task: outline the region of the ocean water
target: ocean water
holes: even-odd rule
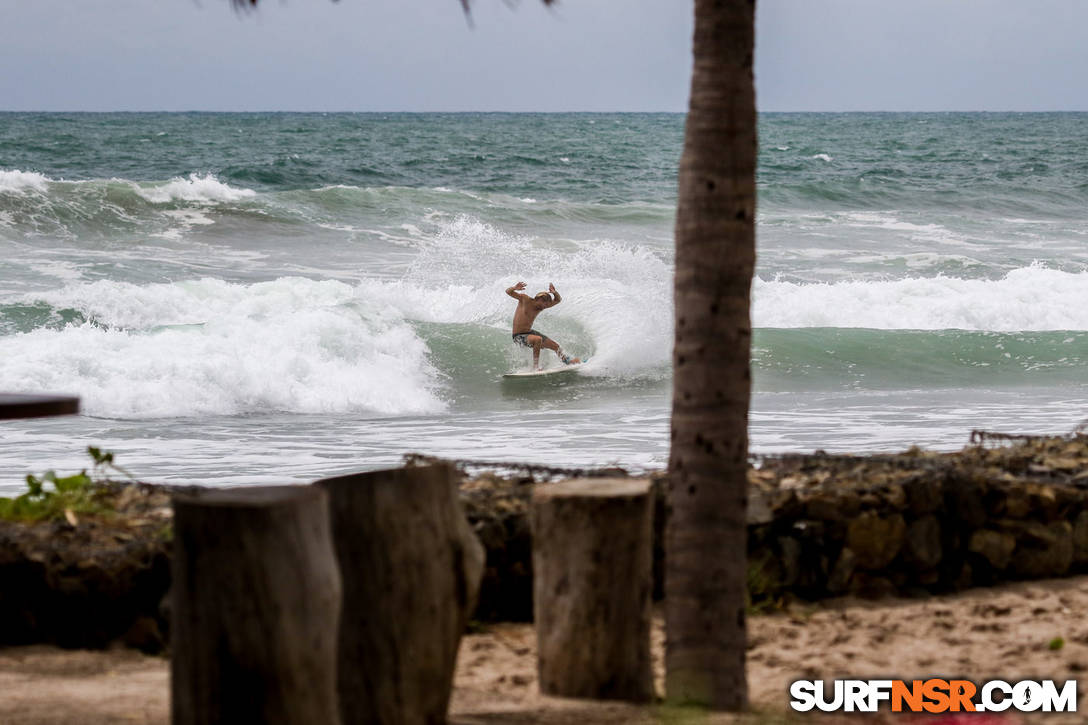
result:
[[[0,422],[0,491],[15,490],[26,472],[83,468],[86,445],[103,445],[142,480],[215,484],[300,481],[399,463],[405,453],[575,466],[610,464],[650,470],[667,464],[670,393],[672,230],[684,116],[672,114],[0,114],[0,390],[71,392],[83,397],[81,417]],[[1016,432],[1069,432],[1088,414],[1088,114],[766,114],[760,120],[758,266],[753,288],[754,364],[751,446],[755,453],[814,450],[851,452],[960,447],[973,427]],[[527,366],[530,354],[509,340],[513,302],[502,291],[520,279],[534,292],[554,282],[564,301],[538,318],[536,326],[590,362],[580,374],[503,384],[501,373]]]

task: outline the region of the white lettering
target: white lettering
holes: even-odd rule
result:
[[[842,707],[844,702],[843,680],[833,680],[833,689],[834,697],[830,701],[826,699],[825,682],[820,680],[817,684],[818,686],[817,693],[817,706],[821,711],[828,712],[832,712],[836,711]]]
[[[1042,684],[1042,694],[1044,702],[1043,708],[1045,712],[1076,712],[1077,708],[1076,699],[1077,680],[1065,680],[1062,691],[1058,692],[1053,680],[1044,680]]]
[[[793,710],[803,712],[809,712],[816,704],[815,692],[816,688],[815,684],[811,681],[798,680],[792,683],[790,687],[790,694],[792,698],[790,705]]]
[[[867,682],[860,680],[847,680],[845,683],[845,712],[852,712],[857,711],[862,712],[867,711]]]
[[[880,702],[885,701],[890,701],[893,682],[890,680],[869,680],[868,712],[875,712],[879,710]]]
[[[851,680],[798,680],[791,683],[789,691],[791,697],[790,706],[794,711],[807,712],[817,708],[824,712],[879,712],[883,703],[892,701],[892,693],[898,681],[888,680]],[[978,712],[1002,712],[1013,708],[1022,712],[1077,712],[1077,680],[1063,681],[1060,689],[1054,680],[1033,681],[1025,680],[1012,684],[1002,680],[991,680],[981,685],[974,709]],[[956,705],[964,690],[965,683],[954,680],[950,692],[951,705]],[[927,686],[940,685],[940,680],[929,680]]]
[[[982,703],[976,710],[1002,712],[1012,706],[1013,702],[1011,697],[1013,690],[1012,686],[1007,682],[999,680],[992,680],[984,685],[981,692],[981,697]],[[1000,691],[1003,695],[1002,699],[995,701],[993,697],[993,691]]]

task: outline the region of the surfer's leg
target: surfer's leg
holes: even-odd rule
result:
[[[542,346],[554,351],[559,359],[565,364],[575,364],[580,362],[580,359],[571,357],[563,352],[560,346],[553,339],[544,336]]]
[[[547,338],[540,335],[534,334],[527,336],[526,340],[532,348],[533,352],[533,366],[534,370],[539,370],[539,361],[541,348]]]

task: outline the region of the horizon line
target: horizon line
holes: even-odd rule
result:
[[[79,114],[309,114],[343,115],[352,114],[415,114],[419,115],[434,114],[464,115],[477,114],[505,115],[534,114],[540,115],[581,114],[615,115],[622,114],[663,114],[684,115],[688,110],[465,110],[311,110],[289,109],[211,110],[195,109],[117,109],[113,110],[63,109],[0,109],[0,114],[36,113]],[[1038,109],[1034,110],[1002,109],[882,110],[878,109],[820,110],[757,109],[757,114],[964,114],[1031,114],[1086,113],[1088,109]]]

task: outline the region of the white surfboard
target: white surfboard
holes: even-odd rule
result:
[[[585,361],[569,365],[563,365],[545,369],[539,370],[518,371],[504,374],[503,379],[527,378],[533,378],[559,375],[576,371],[585,365]]]

